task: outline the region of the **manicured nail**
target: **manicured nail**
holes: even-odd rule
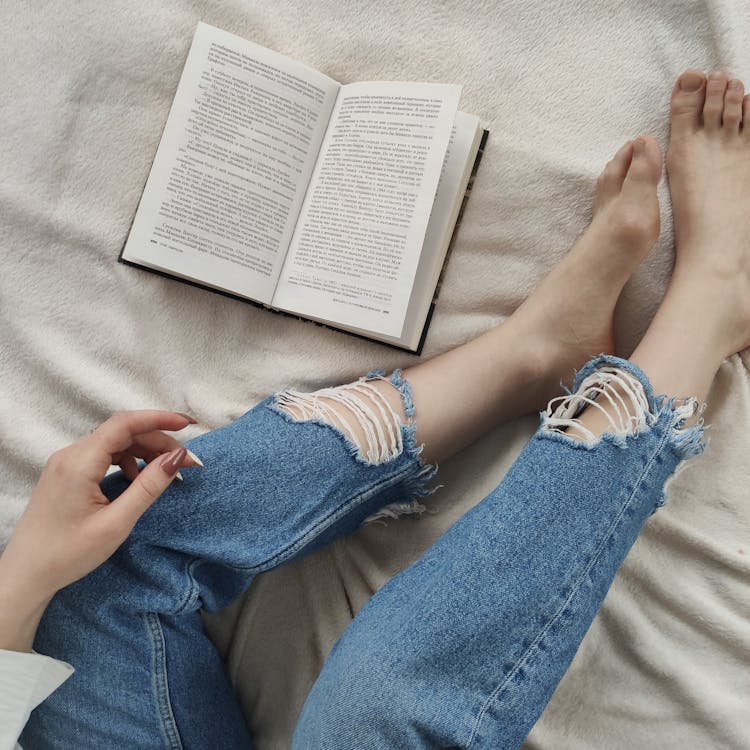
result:
[[[195,464],[200,467],[204,467],[203,463],[193,452],[188,449],[187,451],[187,455],[194,463]]]
[[[702,86],[705,78],[697,72],[689,71],[682,75],[679,80],[679,86],[682,91],[691,92],[698,91]]]
[[[165,473],[169,476],[176,476],[181,481],[182,477],[178,470],[187,455],[187,449],[183,447],[180,447],[167,454],[160,462],[160,466]]]
[[[191,424],[197,424],[197,420],[191,416],[187,414],[183,413],[176,413],[178,414],[186,419]]]

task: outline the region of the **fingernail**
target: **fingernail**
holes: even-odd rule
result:
[[[160,462],[160,466],[165,473],[169,476],[176,476],[181,481],[182,477],[178,470],[187,455],[187,449],[183,447],[180,447],[167,454]]]
[[[191,424],[196,424],[198,423],[196,419],[189,415],[184,413],[178,413],[178,414],[186,419]]]
[[[698,91],[702,86],[705,78],[697,72],[689,71],[682,75],[679,80],[679,87],[682,91],[691,92]]]
[[[188,449],[187,451],[187,455],[194,463],[195,464],[200,467],[204,467],[204,465],[200,458],[197,457],[193,452]]]

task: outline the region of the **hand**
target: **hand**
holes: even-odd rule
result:
[[[57,590],[82,577],[109,558],[129,535],[138,519],[170,484],[179,468],[199,465],[180,443],[159,430],[180,430],[195,421],[185,415],[160,411],[135,411],[116,414],[91,434],[50,457],[29,502],[0,560],[0,648],[30,649],[41,613]],[[119,465],[132,483],[112,504],[102,493],[99,484],[112,464]],[[136,458],[146,459],[148,465],[139,473]]]

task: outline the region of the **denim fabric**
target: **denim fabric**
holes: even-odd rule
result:
[[[297,750],[342,750],[446,748],[505,750],[519,747],[551,697],[593,619],[619,567],[648,517],[662,504],[664,485],[682,459],[701,452],[700,427],[678,430],[685,418],[670,400],[655,398],[644,374],[630,363],[611,357],[599,357],[578,373],[574,390],[597,368],[612,364],[637,377],[643,385],[650,409],[647,425],[639,434],[625,436],[607,435],[589,445],[545,429],[545,421],[501,483],[485,500],[466,514],[434,544],[419,561],[390,581],[359,613],[332,652],[303,709],[292,746]]]
[[[271,408],[270,398],[230,425],[185,443],[204,463],[206,468],[183,470],[184,482],[176,482],[142,517],[130,538],[111,559],[87,577],[59,592],[44,615],[35,644],[36,651],[70,662],[77,672],[35,711],[20,740],[25,750],[51,748],[113,750],[159,748],[249,748],[253,746],[222,664],[213,645],[202,632],[198,609],[222,609],[247,588],[255,575],[311,551],[358,527],[364,519],[385,505],[418,496],[428,475],[413,445],[413,426],[403,426],[404,453],[381,466],[370,466],[355,457],[351,446],[332,428],[313,422],[297,423]],[[115,497],[126,487],[126,481],[119,472],[107,477],[103,485],[106,496]],[[408,385],[400,383],[408,409]]]
[[[440,747],[517,748],[541,712],[579,645],[619,566],[646,519],[661,502],[664,483],[684,457],[701,450],[697,429],[679,431],[680,411],[653,395],[643,373],[622,360],[601,357],[579,373],[577,382],[603,363],[629,369],[644,385],[652,411],[647,428],[627,438],[608,436],[589,446],[541,427],[500,486],[449,530],[422,559],[383,588],[360,613],[335,648],[306,703],[293,746],[312,750]],[[336,430],[316,422],[297,422],[274,410],[271,398],[230,425],[187,443],[205,461],[205,469],[184,471],[185,483],[173,485],[139,522],[132,536],[105,565],[55,596],[40,626],[35,650],[72,662],[77,672],[35,712],[20,741],[29,750],[84,748],[252,748],[252,743],[218,655],[201,629],[198,608],[220,609],[241,593],[256,575],[310,551],[351,530],[384,505],[416,497],[428,473],[413,445],[413,425],[403,427],[405,452],[379,465],[367,465]],[[103,486],[110,498],[121,492],[126,482],[120,474],[108,477]],[[400,383],[409,412],[408,384]]]

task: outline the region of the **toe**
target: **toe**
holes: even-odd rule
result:
[[[750,140],[750,95],[746,95],[743,99],[742,106],[742,134],[746,139]]]
[[[703,72],[693,69],[689,69],[682,73],[675,85],[672,96],[671,105],[672,134],[679,134],[685,132],[692,132],[701,125],[701,115],[704,104],[706,78]]]
[[[632,141],[628,141],[617,151],[613,157],[607,164],[597,180],[597,200],[606,200],[619,194],[632,159],[633,151],[633,146]]]
[[[707,81],[705,101],[703,108],[703,120],[704,128],[708,131],[715,131],[721,128],[722,117],[724,106],[724,98],[728,80],[726,74],[721,71],[717,71],[710,74]]]
[[[662,164],[661,153],[658,143],[649,136],[641,136],[634,141],[632,160],[623,184],[621,195],[623,200],[617,202],[618,210],[613,220],[612,228],[616,235],[630,242],[654,242],[659,233],[659,207],[657,195],[657,185],[661,176]]]
[[[655,187],[661,177],[662,164],[661,151],[659,145],[655,139],[649,136],[640,136],[633,142],[633,157],[623,184],[623,193],[630,187],[640,190],[645,186]]]
[[[742,114],[744,91],[744,87],[741,81],[734,79],[729,81],[727,87],[724,98],[724,106],[722,120],[722,126],[725,132],[730,135],[736,135],[739,131],[742,120]]]

